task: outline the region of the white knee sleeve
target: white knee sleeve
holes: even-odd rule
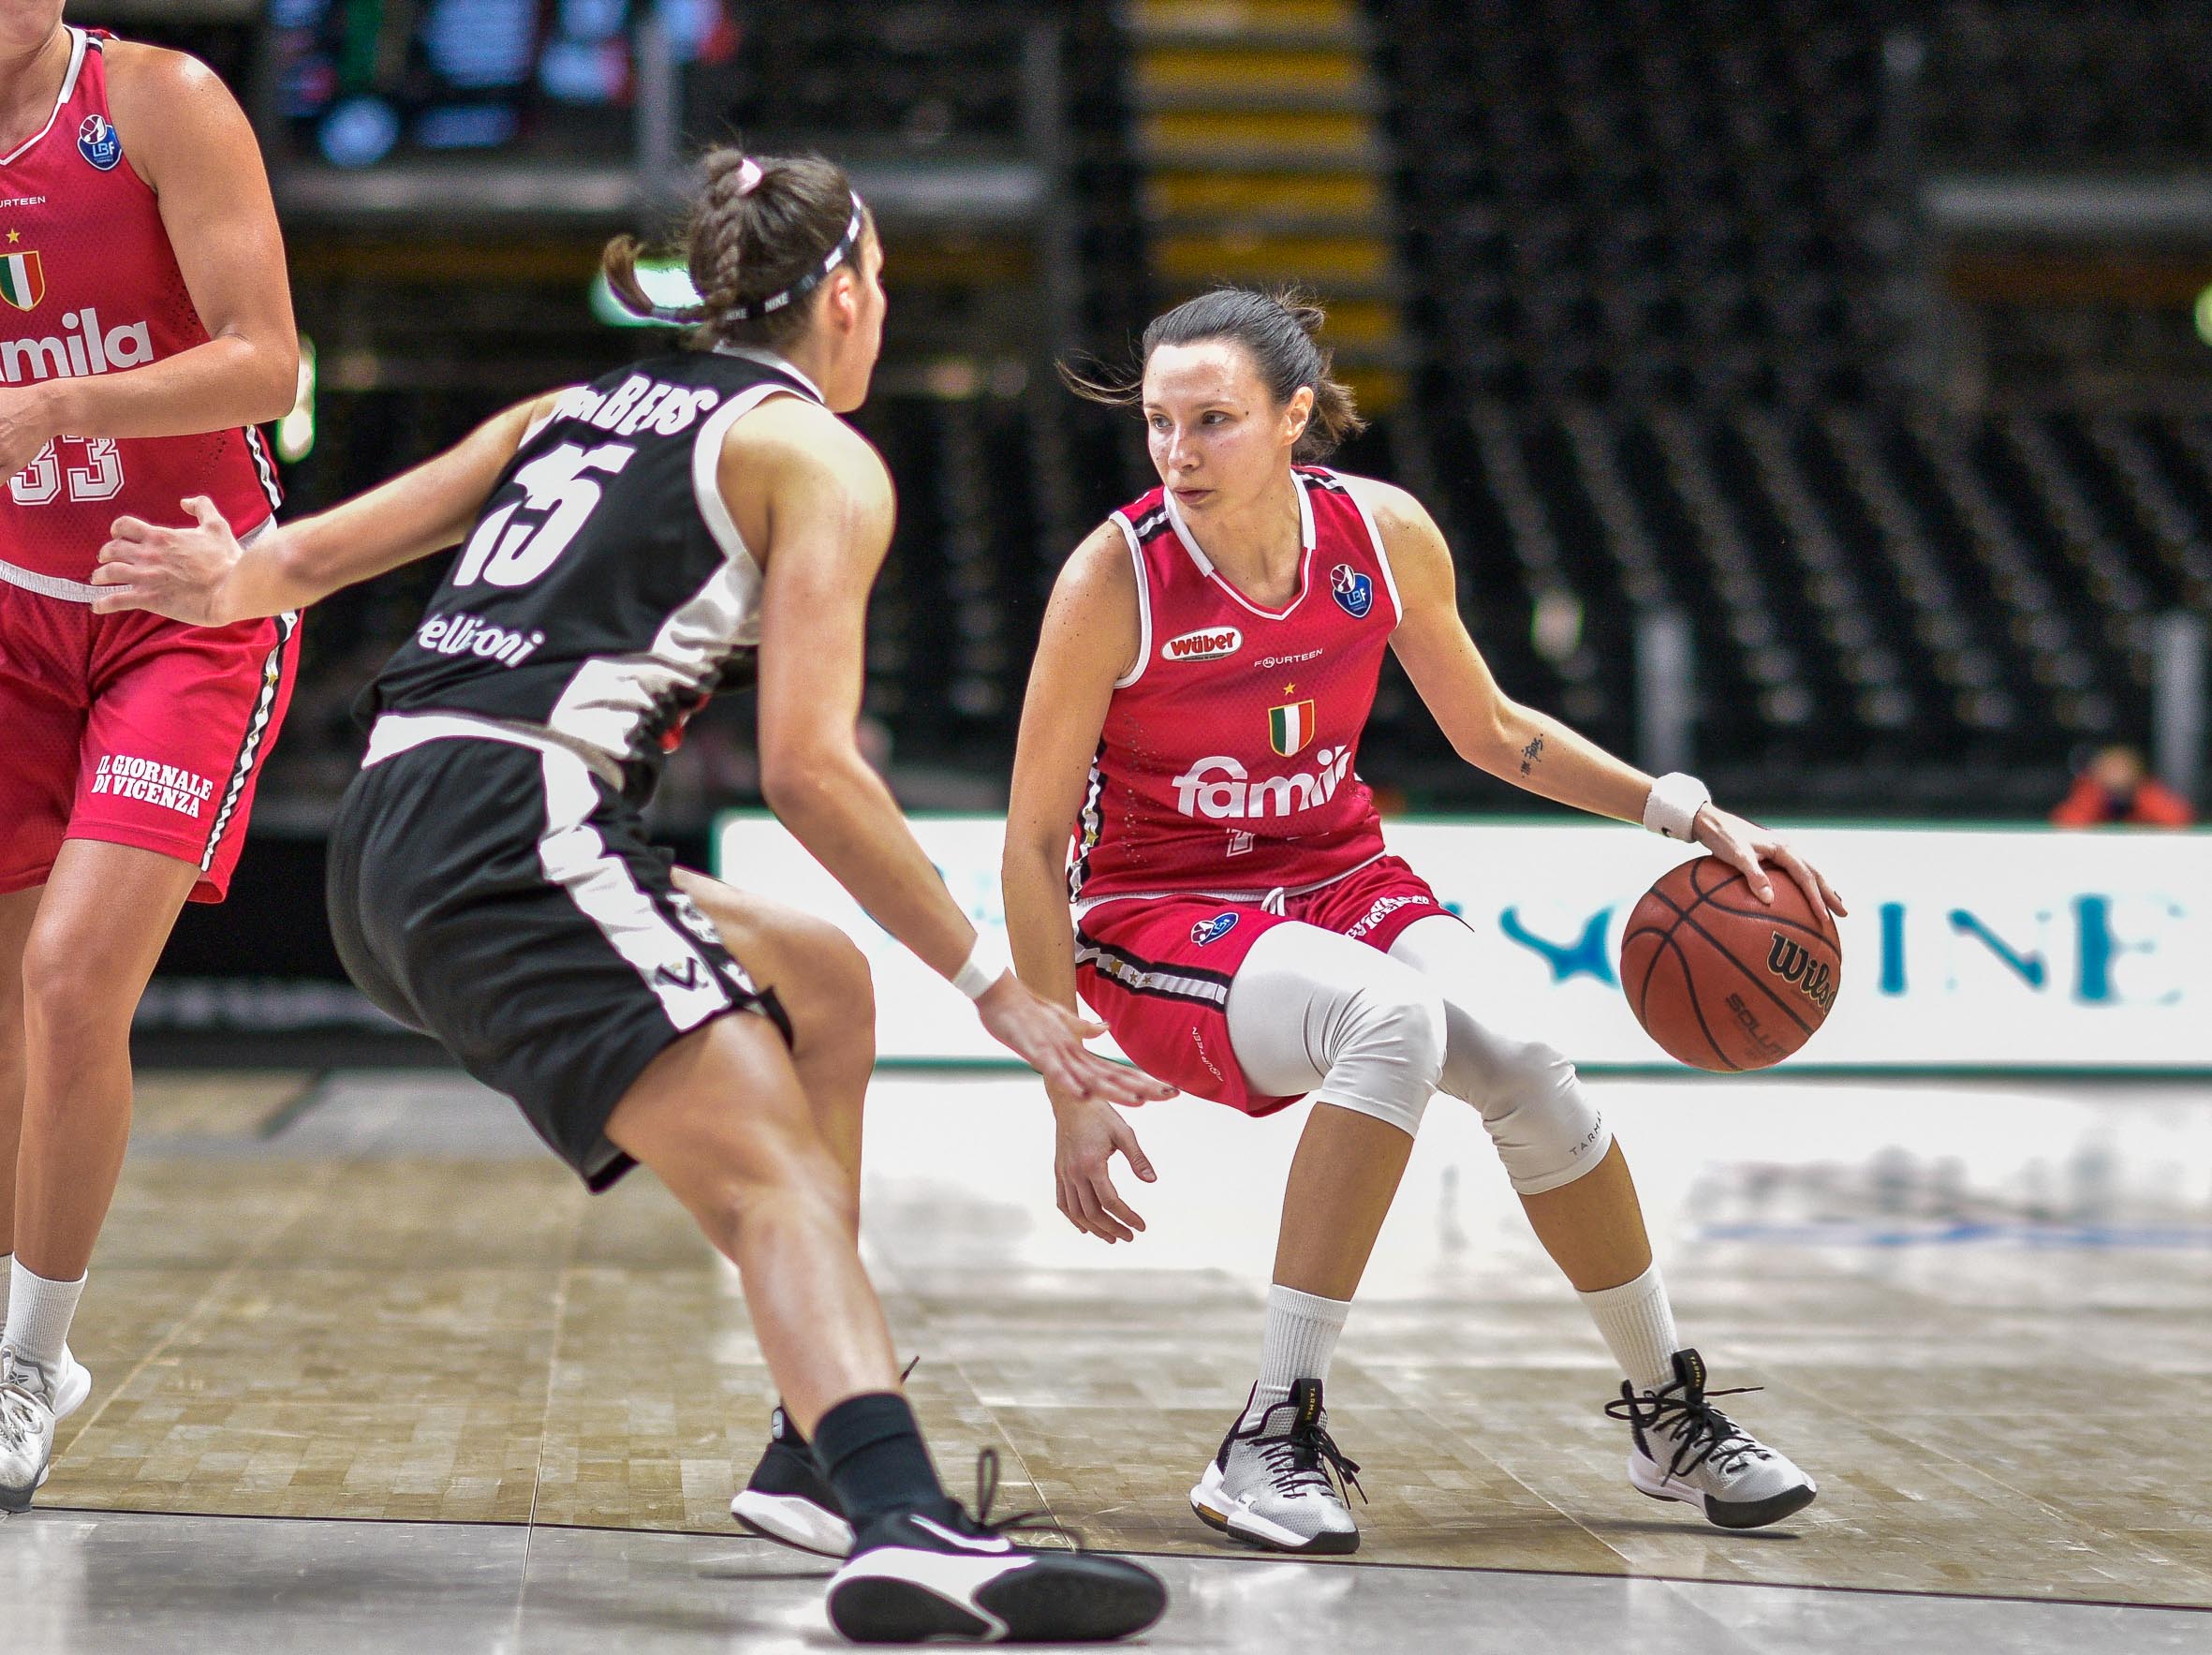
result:
[[[1414,1134],[1445,1061],[1445,1005],[1436,987],[1412,968],[1365,946],[1315,926],[1293,923],[1274,926],[1256,942],[1231,983],[1226,1012],[1232,1050],[1250,1085],[1259,1090],[1282,1096],[1315,1093],[1320,1100],[1372,1116]]]
[[[1446,1050],[1438,1087],[1476,1106],[1516,1192],[1538,1195],[1571,1183],[1600,1164],[1612,1144],[1610,1130],[1570,1060],[1547,1044],[1503,1038],[1483,1026],[1467,1007],[1480,992],[1480,970],[1471,936],[1456,920],[1436,915],[1416,922],[1396,938],[1390,954],[1418,970],[1444,992]]]

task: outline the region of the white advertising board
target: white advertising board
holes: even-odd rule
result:
[[[1803,827],[1789,836],[1828,874],[1846,904],[1841,984],[1830,1020],[1791,1066],[2212,1071],[2212,835]],[[1630,828],[1600,823],[1410,820],[1389,822],[1387,839],[1470,925],[1484,948],[1485,977],[1472,991],[1487,1023],[1524,1038],[1541,1038],[1587,1065],[1675,1068],[1633,1021],[1616,978],[1620,932],[1639,895],[1684,850]],[[743,812],[719,825],[715,858],[723,879],[806,909],[839,924],[865,950],[877,971],[879,1052],[886,1061],[986,1061],[1004,1057],[958,995],[877,927],[771,816]],[[998,875],[1003,822],[992,817],[919,818],[914,829],[957,900],[980,927],[1004,929]]]

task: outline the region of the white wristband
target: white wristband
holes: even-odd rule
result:
[[[972,1001],[978,999],[999,981],[1010,968],[1006,951],[995,934],[979,931],[975,946],[967,959],[951,980],[953,986]]]
[[[1694,822],[1699,811],[1712,799],[1707,786],[1695,776],[1677,772],[1659,776],[1653,783],[1643,815],[1643,825],[1651,832],[1672,839],[1687,841],[1693,839]]]

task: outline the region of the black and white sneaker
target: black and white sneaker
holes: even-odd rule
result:
[[[755,1535],[819,1556],[843,1559],[852,1551],[853,1535],[837,1497],[812,1453],[780,1406],[772,1412],[770,1443],[745,1486],[732,1500],[730,1513],[739,1527]]]
[[[878,1519],[858,1533],[852,1557],[833,1577],[828,1595],[829,1618],[841,1634],[856,1643],[905,1643],[924,1641],[1101,1643],[1134,1635],[1158,1621],[1167,1606],[1167,1589],[1158,1575],[1132,1561],[1082,1551],[1019,1546],[1005,1537],[1010,1529],[1049,1528],[1032,1512],[992,1522],[988,1512],[997,1481],[997,1455],[986,1448],[979,1458],[978,1516],[972,1517],[949,1499],[939,1510],[903,1513]]]
[[[1606,1405],[1609,1416],[1630,1423],[1633,1441],[1627,1467],[1632,1485],[1647,1497],[1696,1505],[1715,1526],[1734,1529],[1760,1528],[1780,1521],[1814,1501],[1819,1489],[1813,1480],[1779,1452],[1759,1441],[1709,1402],[1712,1396],[1742,1395],[1756,1387],[1713,1392],[1706,1390],[1706,1368],[1696,1350],[1673,1353],[1674,1381],[1656,1391],[1640,1393],[1624,1382],[1620,1400]]]

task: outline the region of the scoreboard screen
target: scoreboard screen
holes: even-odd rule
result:
[[[453,153],[494,152],[555,160],[618,159],[630,152],[636,80],[634,32],[653,0],[271,0],[269,17],[276,64],[276,109],[294,158],[349,169]],[[677,65],[726,62],[736,48],[736,30],[725,0],[659,0],[657,13]]]

